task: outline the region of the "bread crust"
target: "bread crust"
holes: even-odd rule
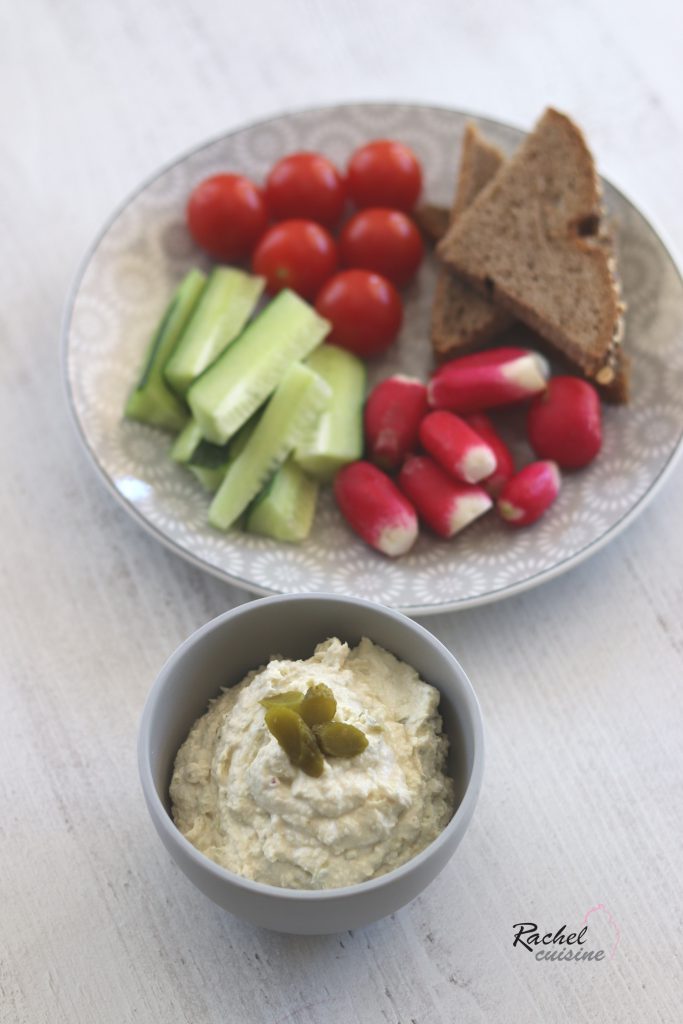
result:
[[[511,324],[512,319],[509,313],[497,307],[458,278],[446,267],[439,270],[433,304],[430,334],[436,361],[442,361],[475,348],[494,338]],[[474,200],[478,194],[498,171],[505,158],[500,149],[483,138],[474,123],[468,121],[463,136],[461,161],[448,222],[454,223]]]
[[[436,249],[446,264],[485,297],[544,336],[588,376],[593,378],[608,362],[620,324],[622,308],[610,250],[600,241],[599,232],[602,216],[602,195],[592,156],[581,131],[567,116],[549,107],[517,151],[452,224]]]

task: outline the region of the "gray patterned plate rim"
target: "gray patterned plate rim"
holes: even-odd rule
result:
[[[69,409],[78,435],[99,476],[118,502],[154,537],[183,558],[223,580],[260,595],[323,590],[365,596],[413,615],[446,612],[500,600],[552,579],[597,552],[635,519],[661,488],[680,455],[683,441],[683,278],[663,236],[620,189],[603,179],[608,209],[625,233],[624,252],[636,259],[623,278],[636,338],[643,338],[641,359],[634,360],[642,403],[608,412],[604,469],[612,472],[613,491],[598,478],[583,484],[572,474],[570,499],[554,527],[534,536],[533,530],[510,533],[498,560],[488,552],[493,530],[470,527],[468,542],[444,569],[454,548],[436,540],[420,539],[416,553],[392,563],[366,548],[328,514],[318,550],[245,537],[240,548],[216,548],[218,542],[181,514],[173,522],[173,501],[165,508],[163,489],[143,482],[152,462],[161,464],[160,449],[145,459],[132,454],[134,441],[147,452],[149,428],[124,423],[110,410],[101,410],[89,391],[91,366],[93,381],[111,372],[111,352],[116,363],[126,308],[108,309],[113,322],[119,318],[112,345],[91,351],[91,341],[76,321],[99,307],[97,272],[112,291],[111,270],[121,252],[102,252],[128,214],[147,203],[150,221],[158,220],[168,236],[177,225],[172,219],[187,183],[172,181],[174,174],[196,180],[217,166],[259,176],[278,153],[268,154],[269,135],[285,134],[291,148],[323,148],[337,161],[361,140],[386,134],[398,134],[419,150],[431,144],[434,169],[426,163],[426,199],[447,201],[456,161],[454,140],[468,119],[476,120],[504,149],[516,144],[524,132],[493,119],[440,106],[409,103],[351,103],[297,110],[250,123],[190,149],[152,174],[114,210],[85,254],[67,299],[62,325],[62,365]],[[164,295],[171,289],[167,279],[199,259],[197,252],[161,256]],[[394,366],[382,366],[379,376],[397,371],[426,372],[403,363],[425,355],[403,345]],[[415,319],[416,332],[421,331],[431,291],[418,283],[405,310],[421,308],[422,321]],[[335,563],[325,564],[325,554],[336,551],[343,542],[353,563],[346,576]],[[148,510],[126,490],[132,478],[156,498]],[[286,578],[267,578],[273,551],[280,560]],[[146,240],[134,239],[144,249],[136,264],[151,263]],[[597,494],[594,521],[583,513]],[[169,477],[164,483],[173,499],[177,483]],[[559,542],[573,533],[575,541],[564,547]],[[644,342],[655,337],[654,356]],[[111,433],[124,435],[111,448]],[[142,332],[134,349],[141,355]],[[629,412],[640,421],[628,424]],[[131,380],[136,370],[126,363]],[[152,192],[161,185],[161,199]],[[642,442],[642,430],[651,438]]]

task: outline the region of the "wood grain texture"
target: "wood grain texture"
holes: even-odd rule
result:
[[[487,772],[474,822],[454,860],[424,895],[395,916],[359,932],[319,939],[283,937],[254,929],[221,912],[191,888],[158,843],[143,806],[134,758],[137,722],[148,687],[164,659],[193,628],[246,596],[200,573],[157,545],[113,503],[82,455],[65,407],[57,336],[67,289],[82,253],[112,207],[159,165],[208,136],[283,109],[348,99],[412,99],[458,106],[528,125],[548,101],[570,111],[585,128],[603,167],[661,225],[680,253],[683,249],[683,120],[679,56],[672,44],[683,32],[680,4],[623,2],[617,20],[608,1],[468,5],[432,0],[416,22],[415,8],[369,0],[194,4],[28,0],[0,13],[0,132],[5,144],[0,167],[0,334],[3,343],[2,456],[0,583],[5,604],[0,624],[0,1018],[4,1024],[122,1024],[136,1021],[247,1022],[448,1024],[459,1022],[675,1022],[681,1018],[683,915],[682,655],[683,651],[683,472],[679,468],[657,500],[621,538],[568,576],[498,605],[424,621],[460,657],[476,685],[487,723]],[[609,964],[541,964],[512,945],[512,924],[533,919],[548,928],[579,922],[589,907],[603,902],[621,926],[621,945]]]

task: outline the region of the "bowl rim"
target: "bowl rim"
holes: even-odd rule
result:
[[[323,902],[375,892],[393,884],[433,858],[463,822],[466,829],[472,816],[482,784],[484,763],[484,728],[480,705],[471,682],[459,661],[443,643],[427,629],[398,610],[364,599],[324,592],[277,595],[247,601],[216,616],[192,632],[172,653],[163,664],[146,698],[138,729],[137,755],[140,780],[147,808],[162,838],[177,845],[199,870],[212,876],[218,881],[259,896],[288,901]],[[282,887],[249,879],[218,864],[197,849],[178,829],[159,797],[152,775],[150,741],[150,729],[163,696],[167,677],[175,664],[183,658],[186,652],[226,622],[246,614],[257,614],[260,607],[288,603],[306,603],[311,601],[344,604],[371,610],[397,623],[400,628],[417,634],[433,646],[450,665],[461,688],[472,729],[473,759],[465,791],[453,815],[441,833],[421,851],[401,865],[377,877],[347,886],[312,890]]]

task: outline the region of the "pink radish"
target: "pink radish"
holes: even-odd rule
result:
[[[538,353],[519,349],[501,348],[458,358],[443,364],[435,372],[428,385],[428,400],[431,407],[445,409],[462,414],[476,412],[499,406],[521,401],[539,394],[545,389],[549,372],[546,360]]]
[[[489,445],[461,418],[447,411],[436,411],[427,415],[420,424],[419,439],[425,450],[450,474],[463,482],[474,484],[488,477],[495,471],[497,464],[495,454]]]
[[[587,381],[572,376],[557,376],[550,380],[546,391],[532,402],[527,415],[527,428],[529,439],[534,450],[539,457],[554,460],[564,469],[577,469],[585,466],[593,460],[601,449],[602,435],[600,398],[595,388]]]
[[[442,537],[449,538],[453,536],[486,512],[492,507],[492,500],[485,490],[478,486],[457,482],[428,456],[410,455],[405,462],[398,477],[399,486],[415,505],[420,516],[429,527]]]
[[[364,413],[364,422],[367,453],[371,461],[388,471],[397,470],[406,456],[416,445],[420,421],[427,411],[427,390],[425,385],[416,378],[397,375],[380,382],[372,391],[367,400]]]
[[[497,497],[505,483],[514,475],[515,469],[514,460],[510,449],[497,432],[490,418],[483,413],[476,413],[466,417],[466,421],[469,425],[489,446],[494,452],[496,459],[496,468],[492,474],[480,481],[482,485],[493,497]]]
[[[370,545],[388,556],[395,557],[406,553],[412,546],[418,536],[418,522],[414,507],[386,474],[367,461],[356,461],[342,468],[336,475],[333,488],[336,500],[342,514],[350,526]]]
[[[561,483],[560,470],[554,461],[538,461],[528,465],[510,479],[503,488],[497,502],[497,509],[500,515],[510,526],[521,527],[534,523],[553,503],[559,494]]]
[[[462,366],[472,367],[477,366],[497,365],[529,354],[532,350],[523,347],[507,346],[500,346],[495,348],[474,352],[458,357],[450,362],[456,361]]]

